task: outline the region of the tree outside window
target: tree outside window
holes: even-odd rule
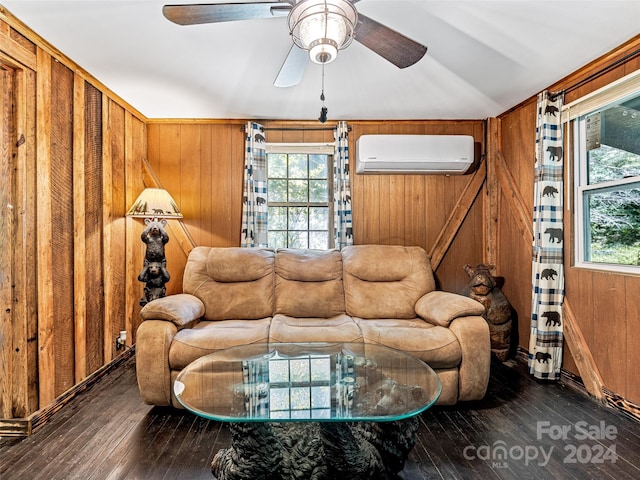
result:
[[[640,92],[578,118],[576,122],[577,166],[576,184],[577,188],[576,202],[577,206],[576,224],[578,264],[614,270],[627,266],[640,266]]]
[[[268,182],[268,226],[268,243],[271,248],[296,248],[327,249],[332,248],[333,237],[332,222],[333,215],[330,194],[332,190],[332,171],[330,167],[331,155],[326,153],[309,153],[308,149],[303,153],[288,152],[278,153],[275,146],[267,156]]]

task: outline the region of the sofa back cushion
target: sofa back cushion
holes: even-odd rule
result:
[[[274,305],[274,251],[270,249],[233,247],[229,248],[196,247],[191,251],[185,267],[183,282],[183,292],[191,294],[199,298],[205,305],[205,320],[244,319],[258,319],[272,316]]]
[[[275,262],[275,275],[276,313],[294,317],[313,317],[328,318],[345,313],[344,292],[342,280],[342,258],[340,252],[333,250],[312,250],[278,249]]]
[[[416,301],[426,293],[435,290],[435,282],[429,257],[422,247],[411,246],[363,245],[344,247],[342,253],[344,269],[344,284],[347,315],[362,318],[390,318],[400,319],[416,317],[415,308]]]

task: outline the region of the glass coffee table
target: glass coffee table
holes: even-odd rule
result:
[[[426,364],[410,354],[382,346],[353,343],[273,343],[247,345],[229,348],[200,358],[187,366],[174,381],[174,392],[179,403],[191,412],[206,418],[230,423],[232,438],[231,448],[220,450],[213,459],[212,471],[217,480],[250,479],[351,479],[392,478],[401,470],[414,444],[418,423],[417,415],[435,403],[441,392],[441,384],[436,373]]]

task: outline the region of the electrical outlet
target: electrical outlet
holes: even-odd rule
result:
[[[120,332],[117,338],[116,336],[115,342],[115,346],[116,350],[120,350],[122,348],[126,348],[126,331],[120,331]]]

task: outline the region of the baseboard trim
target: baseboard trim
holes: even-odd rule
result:
[[[28,436],[44,425],[59,411],[68,403],[73,399],[90,388],[104,377],[134,356],[135,351],[135,347],[125,349],[125,351],[80,382],[59,396],[52,402],[48,405],[38,410],[25,418],[5,419],[0,419],[0,436]]]
[[[605,388],[601,388],[604,396],[602,402],[588,392],[581,377],[565,369],[561,368],[561,377],[560,381],[577,389],[587,396],[608,407],[618,411],[634,421],[640,422],[640,405],[636,404],[613,392]],[[521,363],[528,364],[529,352],[518,345],[516,360]]]

